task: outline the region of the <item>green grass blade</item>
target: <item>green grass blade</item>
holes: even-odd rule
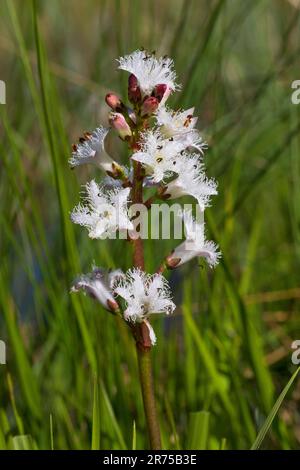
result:
[[[1,280],[0,285],[0,305],[2,305],[2,311],[4,314],[5,319],[15,360],[17,366],[20,379],[25,398],[31,411],[35,417],[41,417],[41,403],[38,385],[29,362],[16,320],[13,300],[7,296],[8,290],[5,290],[5,282],[2,275],[0,277]]]
[[[123,435],[117,420],[110,400],[103,382],[100,382],[100,387],[106,408],[109,415],[112,426],[113,429],[118,440],[119,445],[121,450],[123,450],[127,449]]]
[[[189,430],[187,449],[190,450],[206,450],[207,448],[209,433],[209,427],[210,413],[206,411],[201,411],[195,412],[190,413]]]
[[[10,374],[8,372],[7,377],[7,384],[11,403],[16,423],[19,433],[22,434],[24,433],[24,427],[22,419],[17,409],[13,384],[12,379]]]
[[[53,423],[53,417],[51,413],[50,414],[49,418],[50,430],[50,449],[53,450],[54,450],[54,440]]]
[[[12,439],[13,449],[16,450],[34,450],[37,448],[36,447],[31,436],[29,435],[20,435],[16,436],[13,436]]]
[[[133,423],[132,436],[132,450],[137,450],[136,447],[136,423],[134,419]]]
[[[277,414],[279,409],[289,390],[297,376],[300,370],[300,367],[298,367],[282,391],[275,403],[270,413],[265,421],[256,438],[256,439],[251,448],[251,450],[255,450],[259,449],[265,437],[271,426],[273,421]]]
[[[97,376],[95,376],[94,381],[93,407],[92,422],[92,437],[91,450],[100,450],[100,416],[99,395],[99,386]]]

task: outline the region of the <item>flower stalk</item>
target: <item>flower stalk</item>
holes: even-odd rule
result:
[[[134,327],[133,333],[136,340],[136,347],[140,382],[149,440],[151,450],[161,450],[161,445],[160,428],[155,399],[151,355],[151,342],[149,339],[149,329],[145,328],[145,324],[141,323]],[[133,203],[143,203],[143,180],[141,164],[138,162],[134,162],[134,172],[132,192],[132,199]],[[133,265],[141,270],[145,270],[144,255],[143,238],[138,238],[133,241]]]
[[[151,356],[151,349],[143,349],[137,346],[137,352],[139,371],[139,377],[141,385],[145,414],[149,438],[150,446],[151,450],[160,450],[161,446],[160,429],[155,400]]]

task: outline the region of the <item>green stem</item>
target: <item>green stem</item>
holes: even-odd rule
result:
[[[151,360],[151,349],[144,350],[138,347],[137,348],[137,352],[139,371],[139,376],[141,385],[143,400],[144,408],[146,419],[151,450],[161,450],[161,445],[160,430],[156,407],[155,401],[153,380]]]

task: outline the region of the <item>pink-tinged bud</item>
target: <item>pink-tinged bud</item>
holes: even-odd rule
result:
[[[114,110],[118,110],[122,108],[122,103],[119,97],[113,93],[108,93],[105,98],[105,100],[108,106],[112,108]]]
[[[109,310],[115,313],[119,311],[120,309],[119,305],[118,304],[115,300],[109,299],[107,301],[107,306]]]
[[[124,117],[121,113],[115,113],[111,112],[109,115],[109,122],[112,127],[117,131],[121,139],[125,140],[132,136],[132,132],[130,126],[129,126]]]
[[[152,96],[147,98],[146,98],[141,107],[141,116],[143,117],[147,116],[151,116],[157,109],[159,105],[159,102],[157,98]]]
[[[142,98],[141,93],[140,87],[139,87],[137,78],[136,77],[134,74],[130,74],[129,78],[128,79],[128,95],[129,101],[135,104],[136,103],[140,102]]]
[[[138,86],[138,81],[137,77],[133,74],[130,74],[128,80],[128,86],[130,89],[137,88]]]
[[[172,254],[166,258],[166,265],[168,269],[175,269],[181,261],[181,258],[172,257]]]
[[[164,104],[169,96],[171,94],[172,90],[170,87],[165,84],[159,84],[155,86],[153,94],[157,99],[159,103]]]

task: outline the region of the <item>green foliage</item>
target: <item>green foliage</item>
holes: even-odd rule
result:
[[[209,436],[209,423],[210,413],[206,411],[197,412],[191,413],[189,425],[188,440],[188,449],[195,450],[206,450]]]
[[[163,444],[166,449],[242,449],[249,448],[294,449],[299,447],[299,416],[293,411],[297,405],[295,366],[291,363],[291,343],[299,334],[299,284],[300,253],[299,134],[300,124],[298,107],[290,103],[291,82],[299,77],[299,10],[290,1],[256,0],[138,0],[81,2],[0,0],[1,80],[6,81],[7,105],[0,105],[1,133],[0,214],[0,337],[7,345],[7,365],[0,365],[0,449],[115,449],[148,448],[134,346],[129,329],[88,298],[68,293],[72,278],[95,263],[100,266],[128,268],[131,264],[131,246],[125,241],[90,241],[85,231],[70,223],[69,213],[78,200],[80,185],[95,173],[91,168],[69,171],[70,144],[84,131],[106,123],[105,93],[112,91],[126,94],[126,74],[116,73],[115,57],[141,47],[173,56],[183,91],[170,99],[170,105],[196,107],[197,122],[210,146],[205,158],[208,174],[219,179],[219,192],[206,218],[208,234],[219,243],[224,256],[220,265],[213,272],[196,260],[168,275],[178,307],[173,317],[153,320],[159,342],[153,351],[155,379]],[[177,241],[146,241],[146,269],[152,273]],[[127,157],[118,146],[111,148],[114,155],[125,163]]]

